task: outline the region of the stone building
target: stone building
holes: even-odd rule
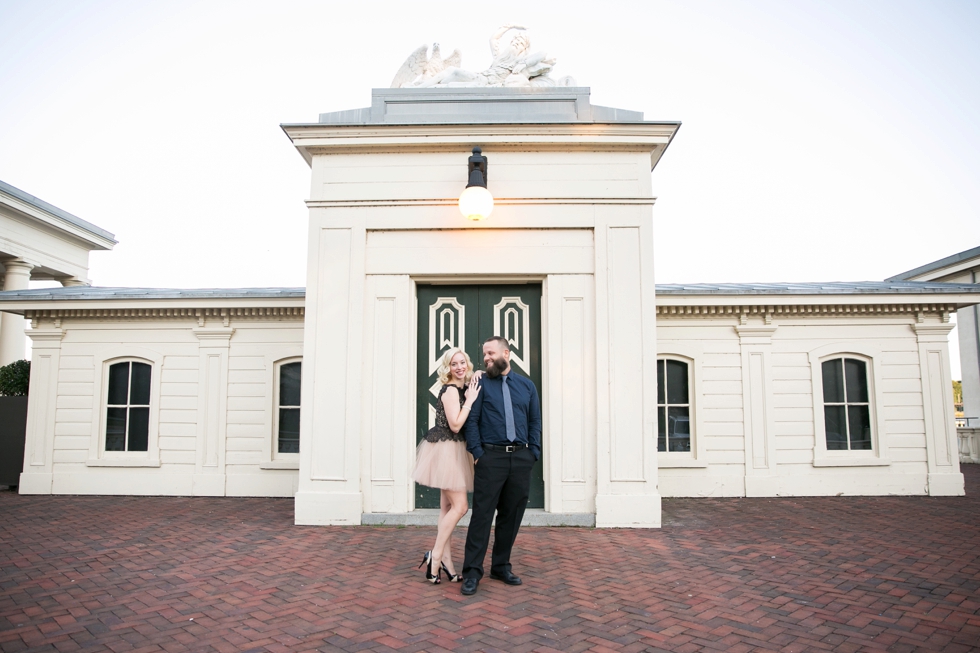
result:
[[[975,305],[957,312],[956,316],[963,391],[963,425],[959,430],[961,460],[965,462],[980,463],[980,327],[980,306]],[[921,281],[966,284],[980,284],[980,247],[976,247],[938,260],[889,278],[887,281]]]
[[[432,420],[434,363],[447,346],[462,346],[477,361],[481,340],[498,333],[510,340],[515,370],[535,380],[543,400],[543,456],[535,473],[528,518],[543,523],[583,523],[617,527],[659,527],[661,497],[874,494],[962,495],[946,341],[950,314],[980,301],[980,287],[971,284],[899,282],[654,285],[651,171],[659,162],[680,124],[644,120],[642,113],[592,105],[587,87],[374,90],[371,107],[321,115],[318,123],[282,126],[312,170],[306,289],[163,290],[73,287],[0,293],[0,309],[30,319],[33,357],[27,448],[20,492],[294,496],[297,524],[396,523],[432,505],[433,497],[409,479],[415,443]],[[491,215],[481,222],[464,219],[457,205],[475,145],[487,156],[487,184],[496,201]]]
[[[111,250],[116,243],[112,234],[0,180],[0,263],[4,267],[0,289],[7,291],[26,289],[30,280],[57,280],[65,286],[88,285],[88,258],[90,250]],[[23,358],[25,353],[24,320],[20,315],[13,313],[0,313],[0,367]]]

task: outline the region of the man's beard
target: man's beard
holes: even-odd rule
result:
[[[497,359],[492,359],[490,363],[486,365],[486,371],[488,376],[494,379],[499,377],[507,367],[507,362],[502,358]]]

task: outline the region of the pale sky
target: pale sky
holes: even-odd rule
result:
[[[875,281],[980,244],[980,2],[969,0],[762,1],[514,2],[184,2],[0,0],[0,179],[116,234],[116,250],[91,256],[91,277],[96,285],[166,287],[304,286],[309,169],[278,127],[280,123],[315,122],[320,112],[369,106],[371,87],[386,87],[407,55],[423,43],[440,42],[444,54],[460,47],[465,68],[481,70],[490,62],[487,39],[499,24],[519,23],[529,28],[533,46],[558,58],[554,76],[570,75],[592,90],[592,103],[644,112],[647,120],[681,120],[683,125],[653,174],[656,269],[658,282]]]

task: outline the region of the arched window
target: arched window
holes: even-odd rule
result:
[[[872,432],[869,393],[868,366],[864,360],[847,357],[840,357],[823,361],[821,365],[826,445],[827,451],[872,450]]]
[[[105,438],[105,451],[144,452],[148,451],[150,409],[151,365],[135,361],[125,361],[112,364],[109,368]]]
[[[657,360],[658,414],[658,452],[691,452],[691,427],[690,376],[688,363],[668,358]]]
[[[280,454],[299,454],[300,408],[301,386],[301,361],[283,363],[277,366],[276,419],[276,446],[275,451]]]

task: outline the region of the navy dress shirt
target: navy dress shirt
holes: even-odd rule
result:
[[[485,374],[480,379],[481,391],[473,405],[465,425],[465,433],[468,451],[477,459],[484,454],[483,443],[505,446],[513,443],[507,440],[503,393],[503,377],[491,378]],[[507,376],[511,396],[516,434],[516,442],[528,445],[535,459],[540,459],[542,425],[538,393],[532,381],[526,377],[519,375],[512,370]]]

